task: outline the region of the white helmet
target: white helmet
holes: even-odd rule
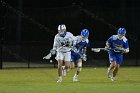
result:
[[[66,31],[66,27],[65,24],[60,25],[58,26],[58,30],[64,30],[65,29]]]
[[[59,25],[58,28],[58,32],[61,36],[65,36],[66,32],[66,28],[65,24],[61,24],[63,25]]]

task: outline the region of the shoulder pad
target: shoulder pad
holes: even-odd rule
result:
[[[118,36],[116,35],[112,35],[112,39],[115,40],[117,40]]]

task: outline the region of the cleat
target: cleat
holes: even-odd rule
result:
[[[79,82],[78,77],[76,76],[73,77],[73,82]]]
[[[59,77],[57,81],[57,83],[61,83],[62,81],[62,77]]]
[[[115,77],[111,77],[111,81],[115,81]]]

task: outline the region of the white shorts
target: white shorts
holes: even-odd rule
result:
[[[71,60],[71,52],[70,51],[68,52],[57,52],[56,59],[56,60],[60,60],[69,61]]]

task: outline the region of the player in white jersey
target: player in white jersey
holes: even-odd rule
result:
[[[71,58],[71,47],[73,43],[74,37],[72,33],[66,31],[66,27],[63,23],[62,25],[59,25],[58,28],[58,34],[55,36],[54,41],[53,48],[51,52],[53,53],[51,54],[54,54],[56,50],[56,59],[58,62],[58,77],[59,75],[58,80],[57,82],[62,82],[62,68],[63,62],[65,62],[65,66],[66,68],[69,67]]]
[[[86,61],[86,49],[89,45],[89,39],[88,41],[89,31],[87,29],[83,29],[81,32],[81,35],[80,36],[76,36],[75,40],[76,42],[75,46],[72,48],[71,53],[71,60],[74,65],[74,62],[78,63],[77,64],[77,70],[73,78],[74,83],[75,82],[79,81],[78,78],[79,73],[81,72],[82,66],[82,60]]]

